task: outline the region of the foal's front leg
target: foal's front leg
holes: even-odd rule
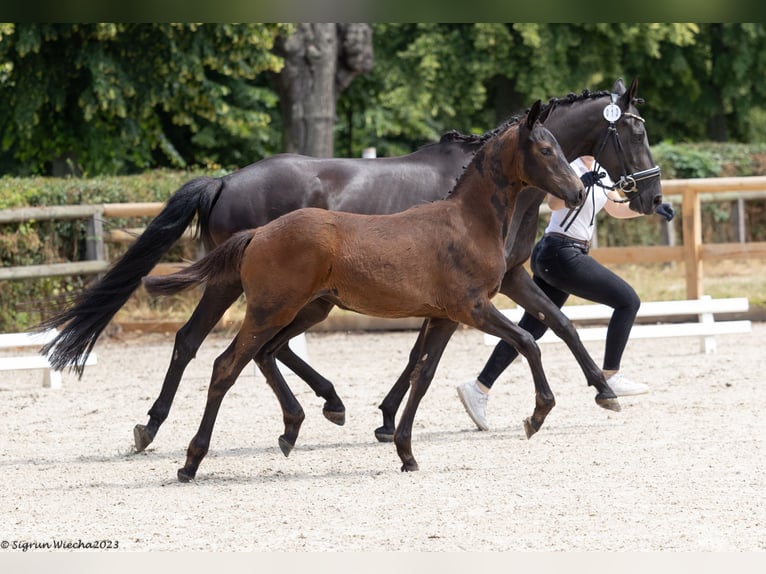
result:
[[[523,307],[530,314],[538,318],[565,342],[576,359],[586,377],[589,386],[595,387],[597,391],[595,400],[598,405],[608,410],[617,411],[621,409],[618,399],[607,383],[602,371],[596,364],[583,345],[575,328],[566,316],[534,282],[523,266],[518,265],[508,270],[502,281],[500,292],[507,296]]]
[[[415,344],[410,353],[408,363],[394,385],[379,406],[383,416],[383,425],[377,428],[374,432],[375,436],[379,442],[391,442],[394,440],[395,424],[395,415],[403,399],[410,387],[410,383],[413,371],[423,353],[423,343],[426,331],[428,330],[429,320],[425,320],[421,327]]]
[[[515,347],[527,360],[531,370],[535,387],[535,406],[532,416],[523,421],[526,435],[528,439],[539,430],[548,414],[555,405],[555,399],[544,372],[541,360],[540,349],[531,334],[514,324],[490,303],[486,302],[481,308],[476,310],[473,316],[474,326],[491,335],[499,337]]]
[[[416,348],[420,352],[410,378],[411,390],[399,423],[394,434],[394,441],[402,464],[401,471],[416,471],[419,467],[412,453],[411,442],[411,436],[415,413],[432,380],[441,357],[446,346],[459,324],[448,319],[430,319],[423,324]]]

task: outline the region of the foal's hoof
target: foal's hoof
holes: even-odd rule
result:
[[[177,473],[178,482],[187,483],[195,479],[195,473],[188,471],[184,468],[180,468]]]
[[[621,412],[621,407],[617,398],[615,397],[605,397],[603,393],[598,393],[595,398],[596,403],[601,407],[615,412]]]
[[[288,457],[294,447],[294,443],[290,443],[284,435],[279,437],[279,445],[280,449],[285,457]]]
[[[527,439],[531,438],[535,433],[539,430],[540,426],[535,427],[535,425],[530,416],[523,420],[523,425],[524,429]]]
[[[343,426],[345,423],[345,409],[340,411],[335,411],[324,408],[323,410],[323,414],[327,420],[339,426]]]
[[[376,439],[380,442],[388,443],[393,442],[394,438],[394,431],[385,427],[386,426],[382,426],[377,428],[374,432]]]
[[[412,461],[406,462],[402,465],[401,470],[403,472],[409,472],[418,471],[419,467],[417,463],[413,460]]]
[[[148,445],[152,443],[154,437],[147,431],[147,427],[145,425],[137,424],[133,429],[135,448],[136,453],[142,452]]]

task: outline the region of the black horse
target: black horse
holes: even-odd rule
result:
[[[465,136],[453,132],[407,156],[375,159],[320,159],[284,154],[262,160],[222,178],[197,178],[182,186],[121,259],[95,284],[83,292],[69,309],[41,323],[44,328],[64,326],[57,338],[42,349],[55,368],[71,367],[81,375],[84,362],[104,328],[162,256],[198,215],[198,228],[204,244],[210,249],[238,231],[262,225],[284,214],[306,206],[367,214],[399,212],[413,205],[444,198],[480,146],[496,134],[499,128],[480,136]],[[548,101],[540,115],[570,161],[581,155],[594,155],[626,195],[634,211],[650,214],[662,200],[659,172],[653,161],[643,120],[637,112],[637,79],[628,88],[618,79],[611,91],[589,92]],[[528,193],[523,225],[517,226],[525,241],[514,240],[518,250],[510,255],[500,291],[541,318],[568,345],[584,371],[589,385],[599,388],[606,384],[602,373],[583,346],[572,324],[535,285],[522,265],[528,257],[535,238],[538,209],[544,194]],[[149,422],[134,429],[137,452],[148,446],[167,417],[185,367],[224,312],[243,293],[241,283],[208,285],[190,320],[177,332],[171,360],[160,394],[149,411]],[[323,411],[327,419],[341,425],[346,411],[332,384],[293,353],[285,342],[326,317],[334,303],[320,298],[304,308],[294,321],[261,350],[260,356],[272,352],[326,401]],[[413,361],[381,405],[385,425],[376,431],[379,440],[392,440],[395,412],[407,387]],[[600,406],[619,409],[616,397],[601,392]],[[603,111],[610,105],[619,108],[619,118],[606,119]]]

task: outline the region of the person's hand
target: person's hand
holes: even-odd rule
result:
[[[592,187],[598,183],[600,179],[606,175],[605,172],[588,171],[582,175],[580,179],[586,188]]]
[[[667,221],[671,221],[674,216],[674,210],[671,204],[667,202],[662,203],[656,207],[655,212],[656,213],[661,216]]]

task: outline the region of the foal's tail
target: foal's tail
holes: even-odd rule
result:
[[[254,230],[248,230],[237,233],[196,262],[172,274],[166,275],[158,275],[145,277],[143,281],[146,291],[152,295],[171,295],[205,282],[220,282],[229,283],[240,280],[240,270],[244,252],[254,235]]]
[[[198,232],[209,243],[207,224],[209,214],[217,199],[222,186],[222,180],[208,177],[200,177],[187,182],[172,195],[161,212],[151,221],[142,234],[125,253],[98,282],[89,287],[77,296],[72,307],[40,323],[35,329],[42,330],[64,326],[58,335],[41,349],[41,354],[48,355],[51,365],[58,370],[69,367],[81,377],[84,369],[84,364],[102,331],[139,285],[142,277],[148,274],[161,258],[180,237],[198,213]]]

